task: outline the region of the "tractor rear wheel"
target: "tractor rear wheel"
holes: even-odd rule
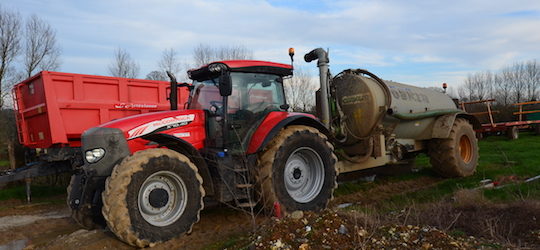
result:
[[[81,206],[77,209],[71,209],[68,199],[68,207],[70,207],[72,219],[84,228],[84,229],[91,230],[104,227],[103,220],[100,214],[93,210],[90,205],[85,205]],[[75,181],[76,181],[75,175],[72,175],[69,184],[67,188],[67,196],[69,197],[72,190],[73,185],[76,185]]]
[[[103,205],[102,212],[110,229],[118,238],[131,245],[139,247],[152,246],[156,243],[166,241],[191,231],[193,224],[199,221],[199,214],[203,207],[203,198],[205,194],[202,184],[202,179],[197,170],[196,166],[185,156],[172,150],[159,148],[140,151],[124,159],[120,164],[116,165],[111,176],[107,179],[105,190],[102,195]]]
[[[471,124],[466,119],[460,118],[456,118],[452,127],[449,138],[445,139],[432,139],[429,144],[429,152],[430,162],[436,172],[445,177],[463,177],[472,175],[476,170],[477,163],[479,158],[478,151],[478,142]]]
[[[294,125],[283,129],[268,145],[259,158],[260,169],[257,175],[257,192],[260,203],[267,212],[272,211],[275,202],[279,203],[284,213],[290,213],[296,210],[321,210],[325,208],[333,197],[333,192],[337,185],[336,179],[337,175],[336,163],[337,159],[333,152],[333,147],[328,141],[327,137],[316,129],[308,126]]]

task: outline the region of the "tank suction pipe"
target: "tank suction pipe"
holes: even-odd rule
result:
[[[309,62],[318,59],[317,65],[319,69],[321,97],[320,99],[321,103],[320,102],[321,112],[321,118],[324,125],[328,128],[330,128],[330,109],[328,100],[329,93],[328,95],[329,85],[329,61],[328,54],[325,50],[321,48],[317,48],[304,55],[304,61]]]

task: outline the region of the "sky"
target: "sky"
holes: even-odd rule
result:
[[[317,75],[316,63],[307,64],[303,60],[304,54],[317,47],[328,49],[330,53],[330,67],[334,75],[347,68],[361,68],[369,70],[382,78],[424,87],[440,86],[443,81],[451,86],[459,86],[469,73],[487,70],[495,71],[504,66],[518,62],[540,58],[540,1],[534,0],[513,1],[493,0],[463,1],[381,0],[377,1],[351,0],[323,0],[319,1],[297,0],[229,0],[225,1],[209,0],[94,0],[90,1],[60,0],[1,0],[0,6],[20,12],[24,16],[35,14],[47,21],[56,29],[58,42],[62,50],[60,71],[76,73],[107,75],[107,66],[111,63],[115,49],[120,47],[128,51],[141,67],[139,78],[144,78],[148,72],[158,69],[157,64],[163,50],[173,48],[178,52],[184,64],[191,64],[193,49],[201,43],[216,47],[241,45],[253,51],[255,59],[286,63],[290,62],[287,51],[290,46],[296,49],[295,66]]]

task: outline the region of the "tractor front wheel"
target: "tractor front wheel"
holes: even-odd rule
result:
[[[114,168],[112,175],[106,180],[106,188],[102,195],[103,205],[102,212],[111,231],[119,238],[125,242],[134,246],[141,247],[151,246],[156,243],[166,241],[190,231],[192,227],[199,219],[199,214],[203,207],[204,190],[202,186],[202,179],[195,166],[186,156],[168,149],[150,149],[137,152],[126,158]]]
[[[261,204],[266,211],[271,211],[275,202],[280,204],[282,211],[288,213],[298,210],[320,210],[325,208],[333,196],[333,192],[337,185],[336,179],[337,171],[335,167],[337,159],[333,152],[333,147],[328,141],[326,136],[314,128],[306,126],[294,125],[283,129],[269,144],[259,158],[260,168],[257,177],[258,192]]]
[[[466,119],[460,118],[456,118],[452,127],[449,138],[445,139],[432,139],[429,144],[429,152],[430,162],[435,171],[445,177],[463,177],[472,175],[475,172],[479,157],[478,152],[478,141],[472,126]]]

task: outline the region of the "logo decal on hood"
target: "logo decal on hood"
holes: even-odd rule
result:
[[[148,134],[158,130],[165,130],[186,125],[193,121],[195,117],[195,114],[190,114],[186,115],[181,115],[173,117],[164,118],[160,120],[152,121],[139,126],[128,131],[128,136],[129,136],[128,140]]]

